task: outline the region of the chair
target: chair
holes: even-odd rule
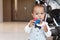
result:
[[[52,26],[56,28],[55,29],[51,29],[52,34],[53,38],[53,40],[60,40],[60,9],[55,9],[53,10],[49,13],[48,13],[50,16],[51,17],[46,19],[48,20],[46,20],[48,23],[51,28]],[[52,24],[54,25],[51,25]]]

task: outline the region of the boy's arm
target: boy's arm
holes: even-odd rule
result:
[[[48,31],[46,32],[45,33],[47,37],[50,37],[51,35],[50,27],[49,27],[47,22],[45,23]]]
[[[24,31],[25,29],[25,32],[30,33],[30,32],[32,28],[30,27],[29,26],[30,23],[27,23],[29,24],[25,27]]]

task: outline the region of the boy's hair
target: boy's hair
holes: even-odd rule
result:
[[[32,9],[32,14],[34,10],[34,9],[36,6],[43,7],[44,8],[44,12],[45,12],[45,8],[44,5],[37,4],[33,6]]]

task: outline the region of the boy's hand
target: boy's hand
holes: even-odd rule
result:
[[[33,26],[35,21],[34,20],[30,20],[29,24],[30,22],[29,27],[32,27]]]
[[[44,31],[47,32],[48,30],[46,25],[44,25]]]

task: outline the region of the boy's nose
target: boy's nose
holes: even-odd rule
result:
[[[40,19],[41,17],[42,16],[37,17]]]
[[[38,16],[41,17],[40,13]]]

